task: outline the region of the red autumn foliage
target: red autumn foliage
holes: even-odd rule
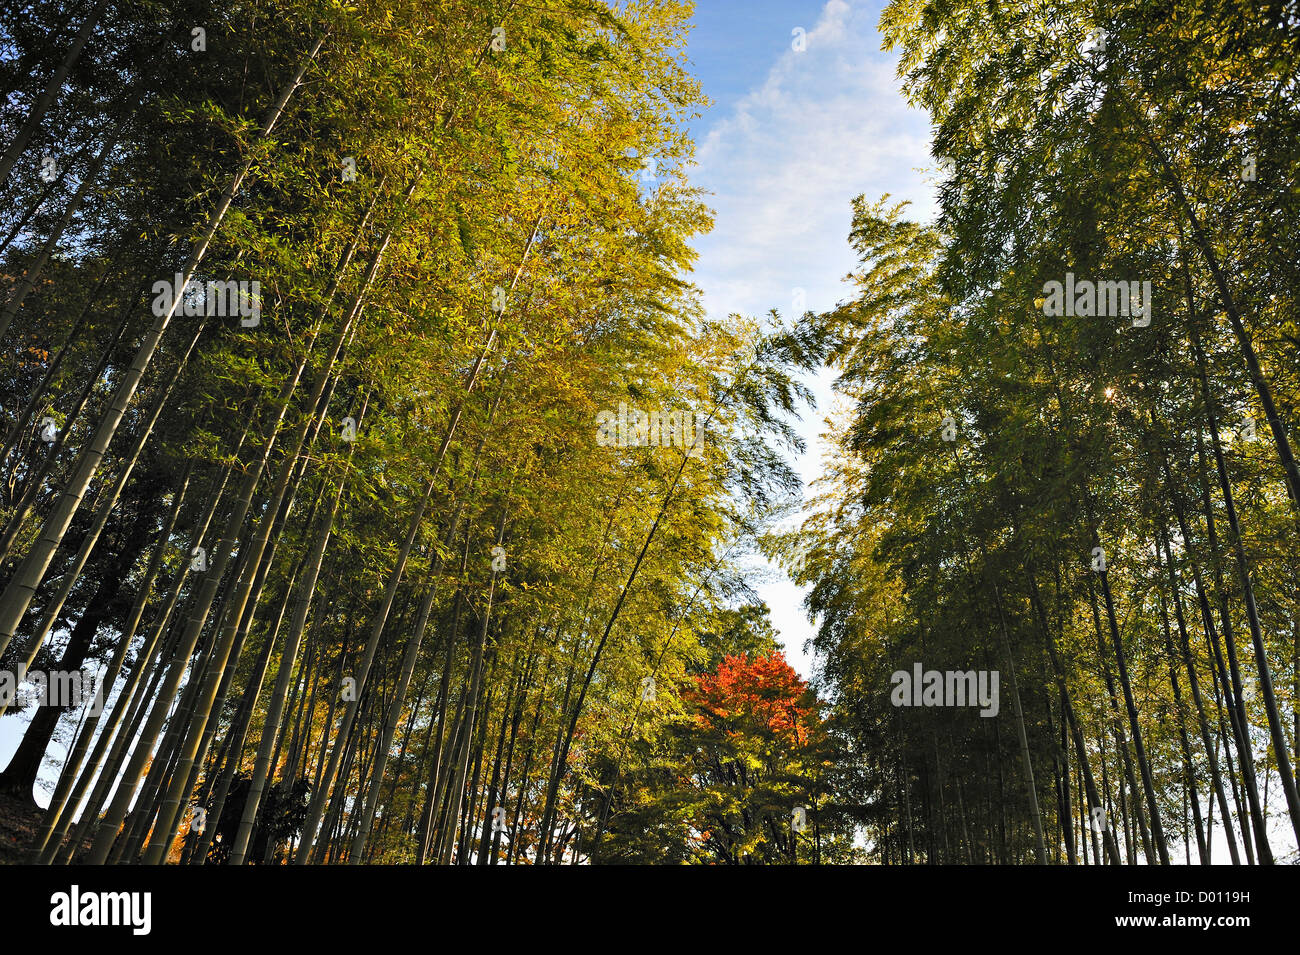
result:
[[[700,723],[712,727],[724,725],[732,735],[756,728],[764,728],[778,739],[797,745],[808,742],[810,728],[815,723],[817,704],[806,683],[787,662],[778,650],[751,660],[745,655],[727,655],[716,671],[696,678],[696,687],[687,695],[701,711],[697,717]]]

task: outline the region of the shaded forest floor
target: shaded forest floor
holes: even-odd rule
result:
[[[42,822],[45,811],[36,806],[32,802],[13,793],[0,790],[0,865],[21,864]]]
[[[0,790],[0,865],[20,865],[26,863],[29,849],[42,824],[45,811],[27,799],[8,791]]]

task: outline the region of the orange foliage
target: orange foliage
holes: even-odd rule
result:
[[[785,739],[797,745],[808,741],[810,727],[815,720],[817,705],[805,682],[786,661],[778,650],[751,660],[745,655],[727,655],[716,671],[696,678],[696,687],[687,695],[702,711],[696,718],[704,725],[715,726],[722,722],[739,723],[746,728],[763,727],[776,737]],[[733,735],[742,731],[730,730]]]

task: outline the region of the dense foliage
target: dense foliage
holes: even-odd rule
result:
[[[910,100],[934,117],[942,215],[933,226],[910,221],[901,205],[857,200],[851,239],[862,261],[856,298],[815,319],[848,402],[814,514],[783,547],[822,621],[817,639],[831,702],[862,764],[863,807],[874,855],[887,862],[1122,862],[1295,861],[1300,825],[1295,769],[1300,757],[1300,483],[1293,447],[1300,410],[1300,341],[1297,337],[1300,20],[1282,3],[931,4],[894,0],[880,20]],[[892,697],[894,672],[999,671],[1002,706],[996,719],[962,706],[900,706]],[[1126,282],[1128,308],[1116,289],[1083,283]]]
[[[742,653],[748,629],[718,622],[750,597],[735,561],[799,485],[782,456],[798,444],[788,420],[805,392],[794,376],[810,357],[788,330],[738,317],[706,322],[686,274],[710,214],[684,179],[693,149],[682,128],[703,97],[682,63],[685,5],[659,2],[444,3],[262,1],[39,5],[5,27],[4,277],[5,423],[0,647],[6,667],[98,672],[107,706],[40,706],[0,782],[30,795],[48,749],[58,776],[35,856],[65,859],[88,837],[90,861],[268,861],[291,836],[293,861],[549,862],[590,858],[617,778],[616,756],[632,738],[657,737],[682,709],[710,640],[730,631]],[[623,719],[649,677],[658,699],[630,725]],[[305,810],[282,825],[290,793],[308,793]]]
[[[0,429],[0,671],[94,674],[99,697],[0,702],[0,717],[30,717],[0,786],[23,799],[47,790],[32,861],[423,864],[967,862],[1293,862],[1300,837],[1300,474],[1292,447],[1299,415],[1300,19],[1283,3],[889,3],[879,25],[910,101],[934,118],[942,216],[914,223],[900,204],[856,200],[850,240],[861,262],[852,299],[818,316],[706,316],[689,272],[712,215],[691,183],[688,121],[705,101],[685,62],[686,0],[443,0],[127,0],[29,4],[0,23]],[[758,545],[808,588],[820,672],[810,686],[789,666],[743,569]],[[806,373],[830,365],[845,401],[817,497],[791,531]]]

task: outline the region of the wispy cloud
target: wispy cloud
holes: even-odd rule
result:
[[[892,56],[880,52],[876,7],[830,0],[806,36],[806,51],[786,50],[772,65],[765,80],[710,130],[700,146],[695,182],[712,191],[717,217],[714,233],[701,240],[697,278],[710,311],[761,313],[772,307],[789,312],[792,288],[804,288],[809,308],[827,308],[845,293],[840,280],[855,264],[847,244],[850,199],[861,192],[872,196],[885,192],[914,201],[917,215],[932,215],[932,196],[915,167],[929,165],[929,129],[926,115],[908,107],[899,90]]]

